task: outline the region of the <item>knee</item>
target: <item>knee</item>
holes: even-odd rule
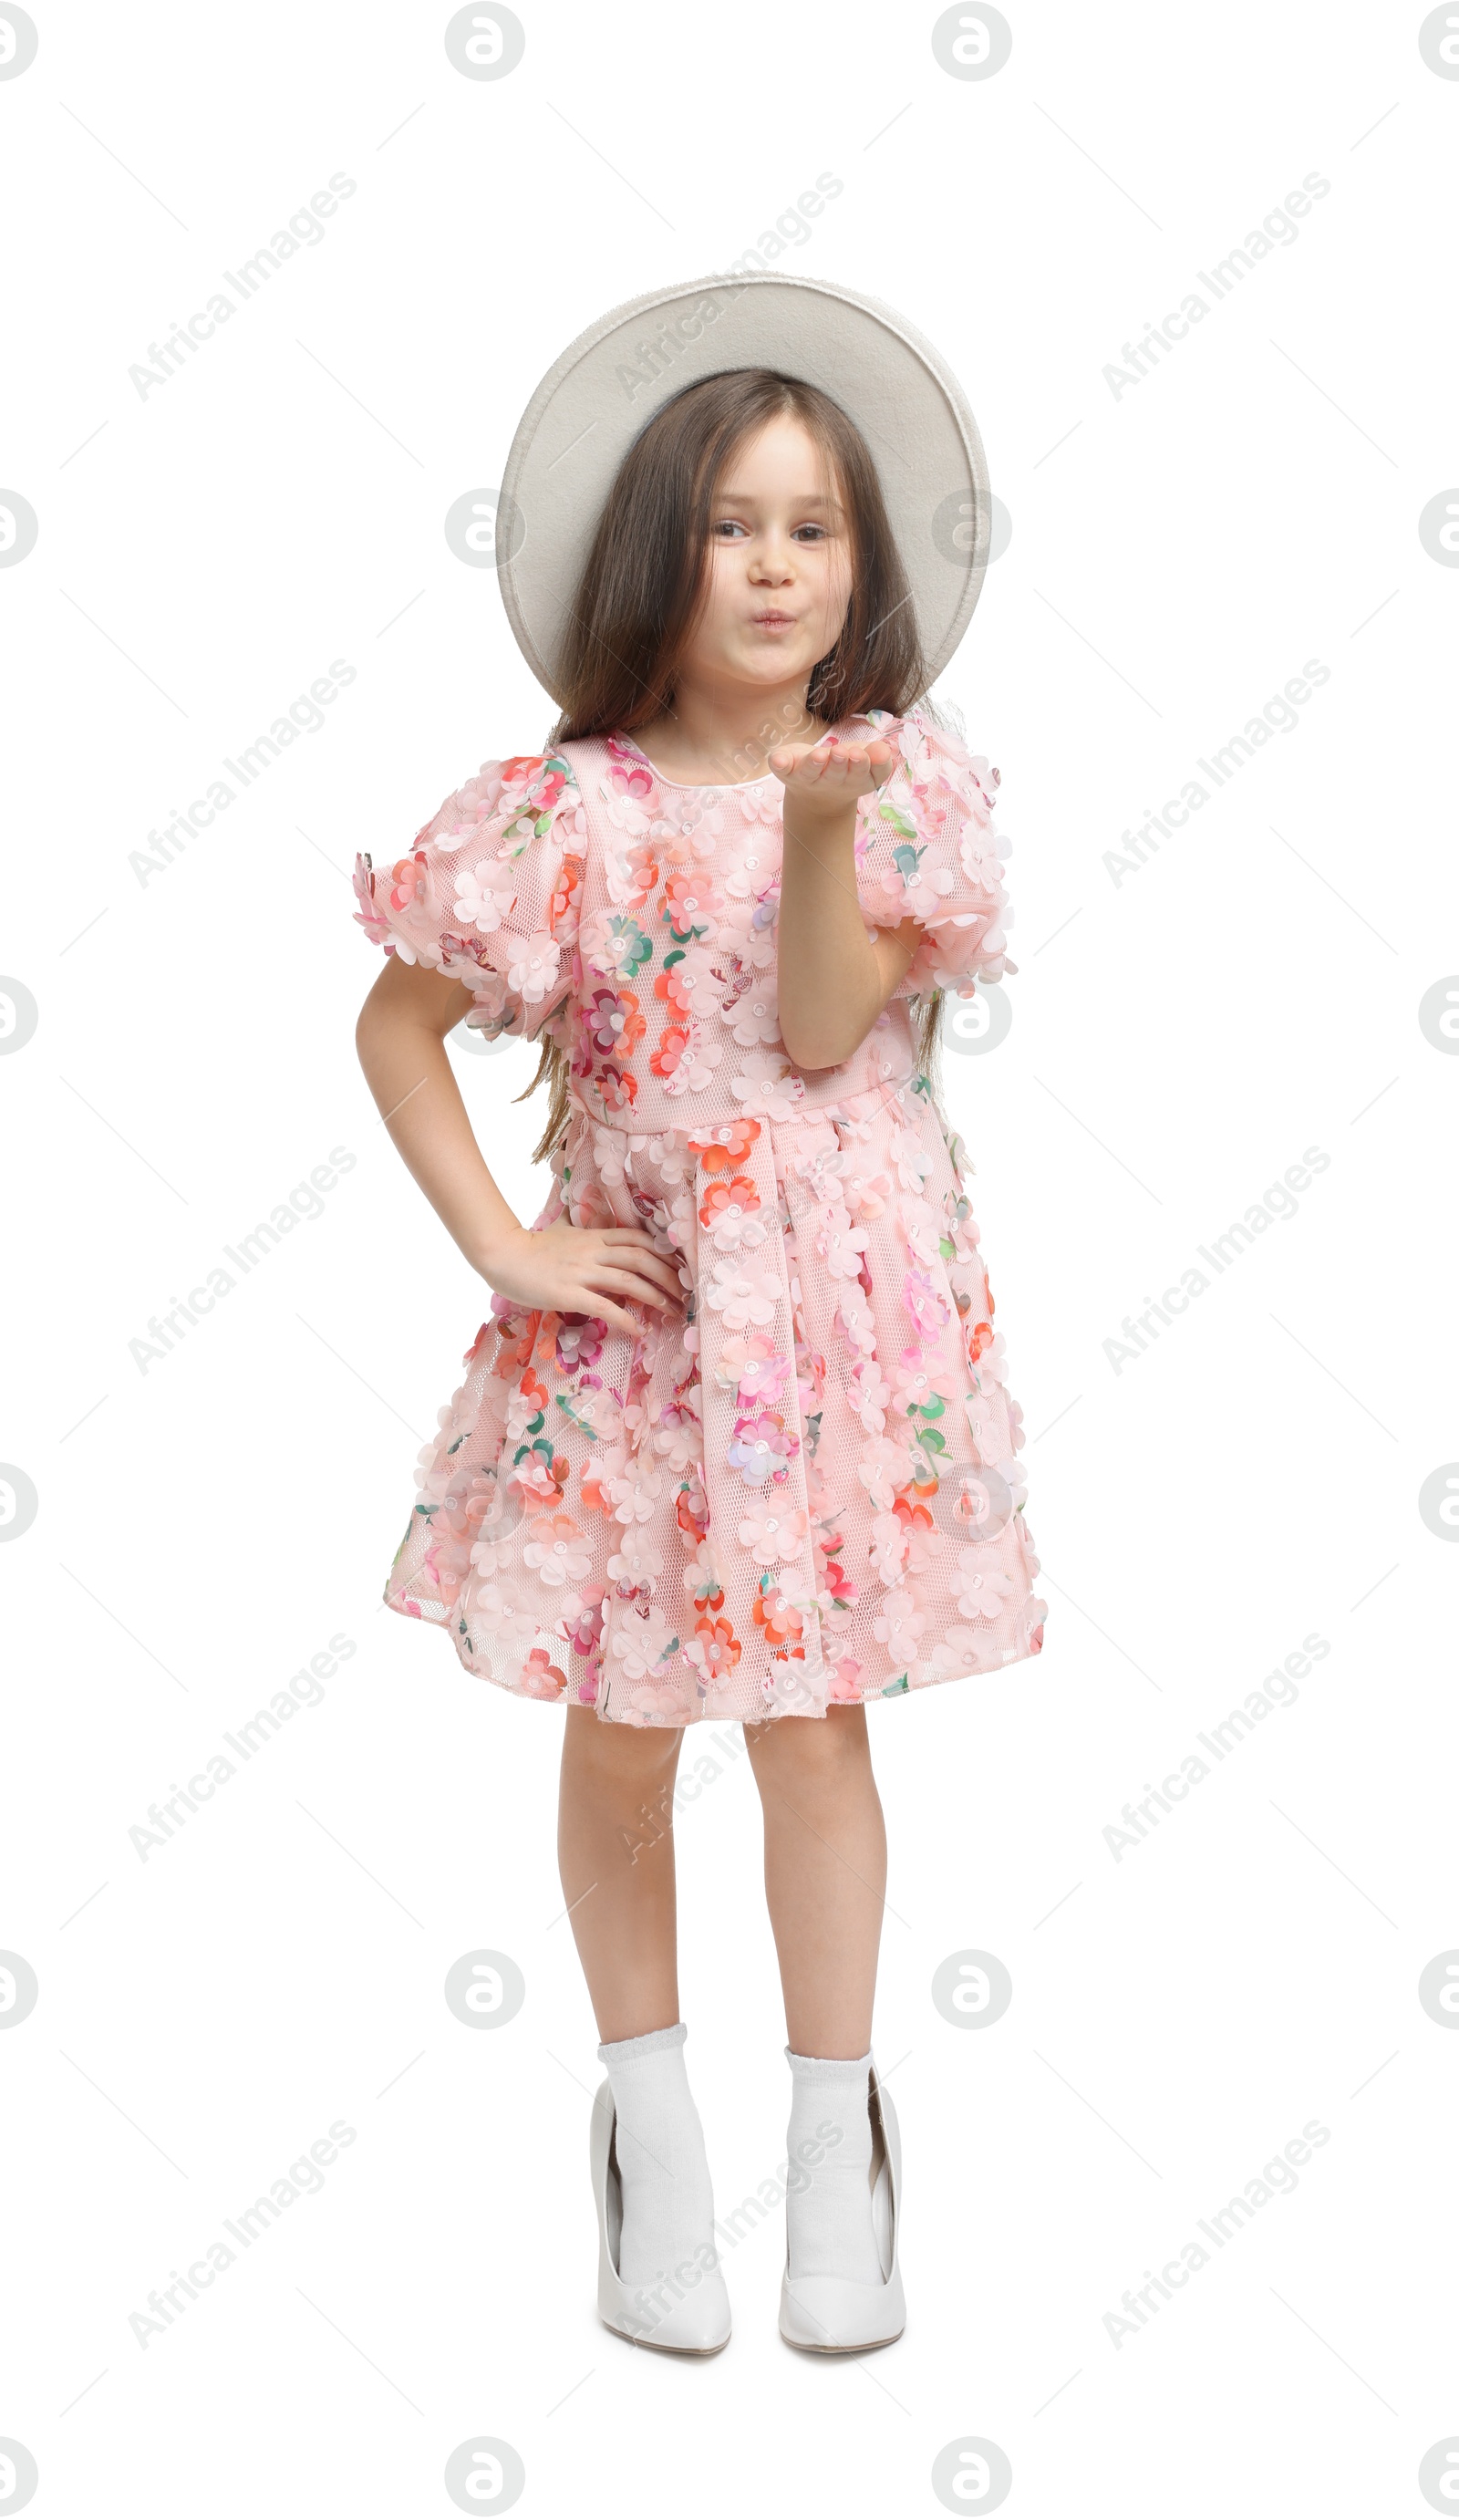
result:
[[[784,1716],[755,1728],[745,1727],[752,1768],[762,1792],[787,1789],[793,1779],[798,1790],[833,1789],[852,1773],[865,1770],[869,1764],[869,1747],[863,1711],[860,1706],[840,1706],[829,1709],[823,1718]]]
[[[645,1793],[674,1776],[682,1742],[681,1728],[638,1726],[605,1722],[586,1708],[568,1708],[564,1760],[593,1775],[608,1790]]]

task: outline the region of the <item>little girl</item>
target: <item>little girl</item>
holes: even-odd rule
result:
[[[859,2352],[902,2333],[897,2123],[870,2048],[887,1850],[863,1706],[1038,1653],[1043,1629],[1016,1450],[1023,1439],[958,1157],[927,1075],[941,995],[1005,971],[995,773],[927,707],[915,617],[866,439],[839,403],[799,377],[752,366],[718,372],[666,395],[622,461],[587,554],[563,650],[564,707],[546,753],[491,761],[446,802],[389,873],[357,862],[361,923],[388,957],[358,1021],[361,1063],[404,1161],[494,1298],[420,1474],[420,1497],[384,1591],[391,1608],[443,1625],[467,1671],[564,1708],[559,1874],[602,2044],[592,2155],[599,2224],[599,2316],[621,2334],[675,2352],[718,2352],[730,2330],[700,2122],[685,2077],[677,1981],[673,1829],[641,1830],[644,1805],[667,1818],[685,1726],[740,1720],[764,1806],[767,1894],[782,1980],[792,2084],[781,2334],[815,2351]],[[534,1226],[513,1215],[476,1145],[443,1044],[460,1021],[540,1041],[553,1102],[541,1147],[554,1184]]]

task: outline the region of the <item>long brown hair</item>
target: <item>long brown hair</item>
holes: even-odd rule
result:
[[[814,383],[771,370],[754,368],[718,373],[686,386],[660,406],[624,455],[602,509],[574,597],[558,668],[565,698],[549,745],[631,730],[672,711],[680,663],[707,601],[709,531],[716,489],[730,462],[748,438],[780,415],[799,421],[833,468],[848,514],[853,555],[853,585],[841,632],[811,674],[806,713],[832,725],[878,708],[899,716],[924,698],[927,679],[910,589],[889,520],[873,457],[862,432],[840,405]],[[566,1053],[548,1037],[527,1095],[547,1080],[550,1096],[547,1122],[533,1160],[551,1155],[567,1126],[570,1066]],[[942,994],[933,990],[918,1001],[918,1062],[932,1085]],[[731,764],[732,782],[753,776],[769,750],[801,729],[776,728]]]

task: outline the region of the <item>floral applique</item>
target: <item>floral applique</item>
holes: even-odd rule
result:
[[[473,1031],[555,1042],[568,1071],[568,1118],[539,1224],[641,1225],[677,1271],[682,1298],[626,1331],[590,1312],[545,1313],[497,1295],[418,1466],[418,1499],[384,1591],[392,1608],[442,1625],[465,1667],[517,1693],[642,1727],[818,1714],[1038,1654],[1044,1631],[1019,1455],[1025,1439],[967,1188],[972,1166],[916,1065],[909,1002],[934,986],[965,996],[1008,971],[997,772],[923,709],[862,721],[897,747],[893,775],[858,808],[858,900],[869,928],[916,921],[922,941],[881,1018],[839,1070],[800,1071],[779,1030],[780,783],[694,789],[662,780],[631,737],[614,735],[483,765],[387,868],[356,860],[357,920],[371,943],[465,985]]]

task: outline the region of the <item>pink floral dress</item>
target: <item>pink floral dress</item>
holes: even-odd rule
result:
[[[866,719],[901,754],[892,777],[858,808],[857,880],[868,925],[924,924],[919,955],[862,1045],[837,1068],[802,1074],[781,1046],[775,1007],[782,788],[774,776],[717,789],[668,782],[628,737],[568,742],[555,754],[490,762],[446,803],[388,873],[357,859],[358,916],[371,941],[464,982],[476,1001],[465,1020],[490,1035],[553,1036],[571,1060],[570,1118],[540,1223],[642,1223],[680,1269],[684,1309],[630,1335],[590,1315],[542,1313],[496,1295],[418,1471],[419,1500],[383,1591],[390,1608],[445,1627],[464,1667],[521,1695],[593,1706],[601,1720],[656,1726],[808,1715],[996,1668],[1040,1651],[1043,1617],[1018,1451],[1024,1438],[963,1178],[969,1167],[917,1070],[908,999],[934,985],[964,995],[1005,971],[1000,842],[991,816],[999,776],[923,710]]]

